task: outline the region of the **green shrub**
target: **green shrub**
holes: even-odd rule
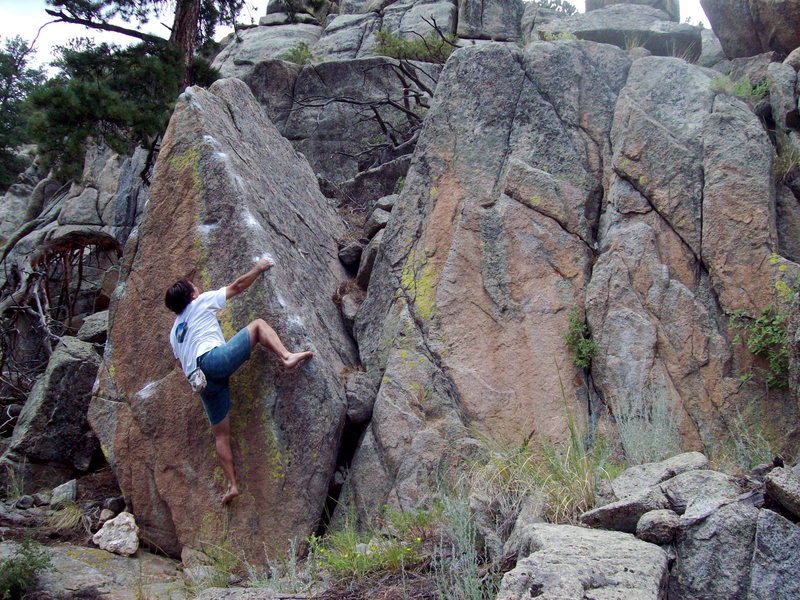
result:
[[[0,600],[9,600],[22,598],[30,587],[35,583],[38,574],[51,568],[49,555],[42,545],[30,539],[26,539],[15,549],[14,553],[10,558],[0,561]]]
[[[789,315],[787,309],[779,309],[771,304],[761,311],[759,317],[751,318],[741,312],[733,313],[729,315],[732,328],[742,331],[733,338],[733,343],[743,343],[748,350],[754,355],[765,360],[767,365],[766,376],[766,384],[772,388],[788,388],[789,349],[788,344],[788,325]],[[744,374],[743,379],[749,378],[753,374]]]
[[[377,44],[373,50],[375,55],[401,59],[444,64],[454,49],[455,36],[442,37],[437,32],[432,32],[423,37],[409,40],[397,36],[386,30],[380,30],[374,33]]]
[[[477,530],[466,493],[455,494],[451,492],[443,494],[441,502],[443,517],[443,526],[437,551],[437,559],[435,567],[438,600],[490,600],[496,597],[498,589],[496,578],[482,576],[477,540]]]
[[[298,44],[284,54],[280,56],[281,59],[290,62],[300,65],[310,64],[314,59],[312,51],[306,42],[299,42]]]
[[[583,319],[580,309],[576,306],[571,309],[569,316],[569,323],[567,331],[563,334],[563,339],[572,357],[574,364],[583,368],[588,368],[599,351],[595,343],[591,338],[588,327]]]
[[[713,90],[734,96],[750,103],[755,103],[764,97],[769,91],[769,86],[767,80],[763,80],[756,84],[752,84],[748,74],[734,82],[728,74],[723,76],[714,78],[710,84]]]

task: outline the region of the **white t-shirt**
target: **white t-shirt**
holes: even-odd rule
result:
[[[203,293],[193,300],[176,319],[170,333],[170,342],[175,356],[180,362],[187,377],[197,368],[196,361],[197,357],[212,349],[225,343],[221,328],[215,314],[226,306],[226,287],[217,290]]]

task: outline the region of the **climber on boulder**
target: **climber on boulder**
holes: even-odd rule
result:
[[[270,259],[259,259],[252,269],[229,285],[216,290],[202,293],[188,278],[181,279],[169,288],[165,296],[165,305],[178,315],[170,332],[170,344],[192,386],[200,395],[214,434],[216,449],[224,474],[229,482],[221,503],[227,504],[240,494],[237,484],[230,440],[230,424],[228,412],[230,407],[229,378],[250,356],[252,349],[258,344],[273,352],[288,370],[314,355],[309,351],[293,353],[286,349],[276,333],[263,319],[255,319],[226,342],[216,316],[217,312],[225,307],[226,300],[248,289],[259,275],[275,265]]]

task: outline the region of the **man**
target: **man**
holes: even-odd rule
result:
[[[166,291],[165,300],[167,307],[178,315],[170,332],[170,344],[187,377],[191,377],[198,369],[204,373],[207,385],[200,395],[215,437],[216,450],[228,483],[227,491],[222,497],[222,503],[227,504],[240,494],[237,484],[230,441],[229,398],[229,378],[250,356],[252,349],[258,344],[273,352],[289,370],[314,355],[310,350],[292,354],[284,346],[275,331],[262,319],[254,320],[226,342],[216,316],[217,312],[224,308],[227,300],[249,288],[259,275],[275,265],[270,259],[259,259],[251,270],[229,285],[218,290],[202,293],[192,282],[185,278],[177,282]]]

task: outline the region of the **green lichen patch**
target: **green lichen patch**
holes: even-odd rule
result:
[[[435,268],[431,263],[426,252],[412,251],[404,264],[401,276],[401,284],[403,288],[413,299],[413,304],[416,315],[423,320],[431,320],[438,312],[435,300],[437,281],[437,273]]]

